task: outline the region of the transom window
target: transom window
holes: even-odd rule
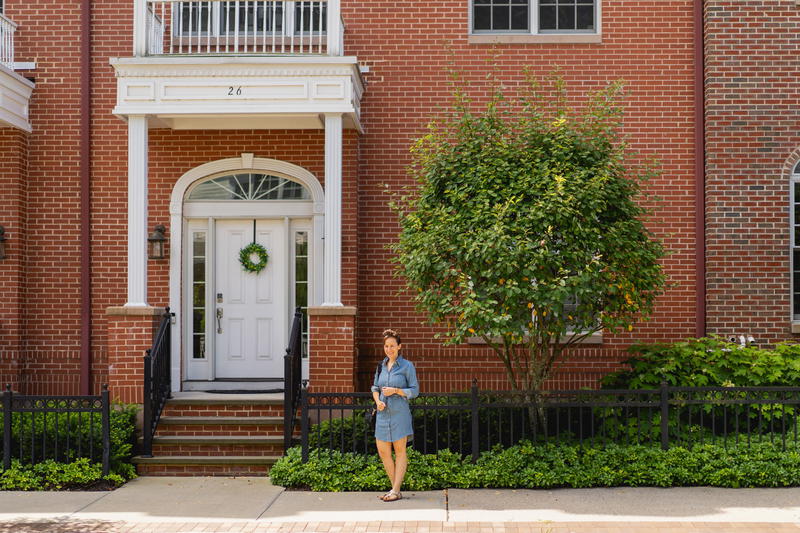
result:
[[[242,173],[213,178],[197,185],[188,195],[187,201],[200,201],[241,200],[247,201],[258,200],[310,200],[311,196],[307,189],[298,183],[278,176],[256,173]]]
[[[597,28],[597,0],[472,0],[472,31],[476,33],[595,33]]]
[[[800,162],[794,168],[791,179],[790,196],[791,216],[792,216],[791,225],[791,256],[790,260],[791,264],[792,280],[792,317],[793,321],[800,321]]]

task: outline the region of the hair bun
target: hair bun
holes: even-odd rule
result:
[[[391,329],[387,329],[383,331],[382,335],[384,338],[389,337],[395,337],[398,335],[396,331]]]

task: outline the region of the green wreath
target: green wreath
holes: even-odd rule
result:
[[[265,248],[261,245],[255,242],[253,242],[240,250],[239,255],[239,260],[244,270],[249,272],[258,273],[262,271],[266,267],[269,257]],[[253,262],[253,255],[258,256],[258,262]]]

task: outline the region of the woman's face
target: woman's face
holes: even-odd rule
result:
[[[397,357],[401,346],[397,343],[396,339],[392,337],[387,337],[384,342],[384,352],[388,358],[393,359]]]

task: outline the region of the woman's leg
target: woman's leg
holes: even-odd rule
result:
[[[378,440],[376,438],[376,446],[386,472],[391,484],[394,485],[395,471],[395,462],[392,456],[392,443],[390,442]]]
[[[407,437],[404,438],[391,443],[394,449],[395,458],[394,465],[394,476],[392,480],[392,490],[399,494],[406,471],[408,462],[407,453]]]

